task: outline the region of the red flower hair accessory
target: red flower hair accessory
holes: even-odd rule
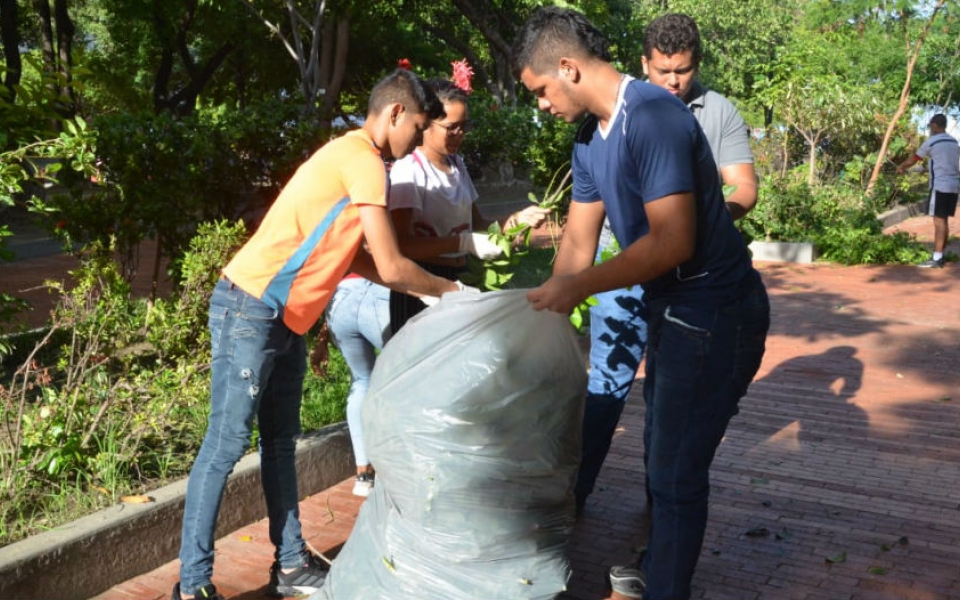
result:
[[[453,69],[452,78],[454,84],[468,94],[472,92],[471,82],[474,72],[465,59],[459,61],[455,61],[451,63]]]
[[[404,70],[410,71],[412,66],[410,60],[407,58],[402,58],[398,60],[397,67]]]

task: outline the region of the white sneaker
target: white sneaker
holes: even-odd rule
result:
[[[368,497],[374,486],[375,474],[368,473],[357,474],[352,493],[357,496]]]

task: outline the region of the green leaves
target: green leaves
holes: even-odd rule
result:
[[[571,323],[578,332],[579,332],[588,321],[590,307],[598,305],[598,302],[595,296],[590,296],[573,309],[569,318]]]
[[[504,253],[502,257],[481,262],[479,268],[477,262],[468,259],[468,273],[473,273],[471,277],[461,279],[464,283],[475,286],[491,291],[504,289],[511,281],[522,257],[526,255],[529,243],[530,229],[527,225],[522,225],[503,231],[499,223],[495,222],[488,227],[488,236],[491,242],[497,245]],[[479,279],[475,278],[479,273]]]

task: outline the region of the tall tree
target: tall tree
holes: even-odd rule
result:
[[[903,26],[906,62],[906,76],[896,110],[891,118],[883,139],[866,191],[867,196],[872,195],[881,171],[891,139],[898,123],[909,107],[911,84],[915,68],[926,38],[933,23],[946,0],[938,0],[926,21],[921,32],[914,41],[911,37],[907,10],[901,10],[900,16]]]
[[[476,77],[473,88],[485,88],[499,104],[511,104],[515,101],[517,92],[516,82],[510,70],[510,47],[516,31],[537,4],[529,0],[453,0],[449,2],[436,2],[420,0],[407,0],[402,7],[403,18],[414,24],[426,34],[426,38],[434,46],[434,52],[443,57],[442,64],[449,70],[449,61],[465,58],[473,69]],[[579,2],[571,2],[575,7]]]
[[[3,83],[7,93],[7,100],[12,103],[16,101],[16,87],[20,82],[22,74],[22,60],[20,55],[19,14],[17,0],[0,0],[0,44],[2,44],[6,70],[4,74]]]
[[[807,3],[794,0],[754,0],[750,2],[739,0],[715,0],[709,3],[698,0],[663,0],[657,3],[645,4],[639,11],[636,19],[645,23],[666,12],[686,13],[697,21],[704,49],[704,59],[701,68],[701,77],[710,87],[731,98],[742,108],[748,108],[763,114],[764,126],[770,126],[774,119],[774,106],[757,102],[763,96],[756,93],[772,84],[773,66],[789,40]],[[631,65],[636,70],[640,65]]]
[[[167,0],[152,0],[152,16],[161,51],[159,64],[154,81],[153,92],[154,109],[156,113],[167,112],[179,115],[190,114],[194,109],[197,98],[234,47],[232,42],[223,42],[209,54],[197,59],[190,41],[198,18],[199,0],[182,0],[178,3]],[[175,68],[179,62],[181,77],[175,78]]]
[[[64,117],[71,117],[75,114],[76,106],[72,82],[72,49],[75,26],[68,12],[66,0],[55,0],[52,11],[48,0],[33,0],[33,6],[39,21],[41,52],[45,72],[48,76],[48,82],[52,96],[61,99],[59,110]]]
[[[238,0],[254,14],[281,43],[291,58],[296,62],[300,75],[300,91],[305,112],[309,114],[319,114],[323,120],[328,120],[338,101],[340,90],[344,81],[350,32],[350,8],[342,8],[339,15],[329,11],[326,0],[311,0],[307,2],[284,1],[284,13],[269,13],[257,7],[249,0]]]

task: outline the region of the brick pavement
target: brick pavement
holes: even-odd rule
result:
[[[861,267],[760,263],[773,304],[773,323],[764,363],[718,451],[712,472],[711,514],[701,558],[693,583],[695,599],[820,599],[921,600],[960,597],[960,443],[957,425],[960,412],[960,265],[952,263],[942,270],[923,270],[907,266]],[[645,519],[642,486],[642,402],[635,386],[596,491],[570,539],[569,555],[575,572],[564,600],[602,598],[606,566],[627,560],[644,542]],[[215,582],[228,598],[261,599],[272,554],[263,520],[229,534],[219,541]],[[347,536],[359,506],[348,481],[304,500],[302,507],[306,538],[319,550],[333,554]],[[167,598],[176,579],[177,561],[101,593],[95,600]],[[924,236],[930,228],[929,218],[919,217],[898,227]]]

